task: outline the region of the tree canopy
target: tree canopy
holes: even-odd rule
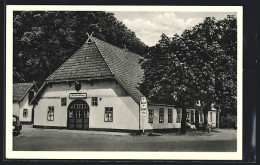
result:
[[[236,113],[236,71],[237,59],[236,18],[233,16],[226,16],[228,17],[222,20],[217,20],[214,18],[205,18],[205,21],[195,26],[191,29],[185,30],[180,36],[176,34],[172,37],[168,37],[164,34],[162,34],[161,38],[155,46],[149,49],[149,53],[145,55],[141,63],[143,69],[145,74],[144,80],[140,85],[141,92],[145,94],[148,99],[152,102],[156,102],[175,105],[177,107],[182,108],[183,112],[182,114],[185,115],[187,107],[192,106],[199,100],[202,104],[202,108],[205,112],[205,119],[207,119],[207,111],[211,109],[211,104],[219,105],[224,112],[231,112]],[[182,121],[182,125],[186,124],[186,121]]]
[[[135,33],[131,31],[121,22],[116,19],[113,13],[98,11],[89,12],[75,11],[15,11],[13,15],[13,38],[14,42],[13,51],[13,71],[14,83],[21,82],[35,81],[41,83],[55,70],[78,49],[83,45],[87,38],[87,33],[93,33],[93,36],[121,48],[126,48],[135,53],[142,55],[147,52],[148,47],[136,37]]]

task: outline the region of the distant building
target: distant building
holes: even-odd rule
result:
[[[82,47],[78,50],[53,73],[47,78],[32,101],[35,105],[34,122],[34,127],[60,128],[90,130],[129,131],[138,131],[143,129],[148,130],[163,130],[177,128],[181,128],[181,110],[177,110],[174,106],[170,105],[158,104],[149,103],[146,117],[142,117],[140,109],[140,100],[143,96],[138,89],[138,83],[140,83],[144,74],[139,63],[141,56],[119,48],[91,36]]]
[[[13,115],[14,115],[18,116],[21,122],[24,123],[32,123],[33,121],[33,105],[28,104],[30,103],[36,93],[37,89],[37,85],[36,87],[35,83],[15,83],[17,84],[13,84]]]

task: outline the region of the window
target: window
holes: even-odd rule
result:
[[[189,118],[189,112],[186,112],[186,118]]]
[[[48,111],[47,120],[49,121],[53,121],[54,119],[54,106],[50,106],[48,107]]]
[[[176,118],[176,123],[180,123],[181,119],[180,114],[181,116],[181,112],[178,108]]]
[[[61,98],[61,106],[66,106],[66,98]]]
[[[89,118],[89,111],[84,111],[84,118]]]
[[[76,118],[82,118],[83,114],[82,111],[78,110],[76,112]]]
[[[168,123],[172,123],[173,116],[172,111],[172,109],[168,109]]]
[[[73,110],[70,110],[69,113],[69,118],[75,118],[75,114]]]
[[[161,108],[159,110],[159,123],[164,123],[164,110],[165,109]]]
[[[104,118],[105,122],[112,122],[113,120],[113,107],[105,107],[105,120]]]
[[[148,112],[149,110],[149,114],[148,123],[153,123],[154,111],[153,109],[149,109]]]
[[[212,122],[212,112],[210,112],[210,122]]]
[[[23,117],[26,118],[28,117],[28,109],[23,109]]]
[[[98,97],[92,97],[92,106],[98,106]]]

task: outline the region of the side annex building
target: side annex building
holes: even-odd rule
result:
[[[139,63],[139,59],[143,57],[112,45],[93,37],[89,37],[85,44],[78,50],[55,71],[47,78],[34,97],[31,102],[34,106],[34,118],[33,127],[74,129],[85,130],[95,130],[133,132],[143,130],[170,130],[181,127],[181,110],[177,109],[172,105],[156,104],[148,103],[148,107],[147,116],[142,119],[140,112],[140,100],[143,96],[138,89],[138,83],[142,81],[144,73]],[[189,109],[187,118],[197,124],[202,123],[203,119],[202,112],[198,109]],[[211,125],[216,125],[216,110],[209,111],[208,120]]]

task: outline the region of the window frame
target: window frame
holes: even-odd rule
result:
[[[153,123],[154,113],[154,109],[148,109],[148,123]],[[150,115],[151,114],[153,115]]]
[[[61,98],[61,106],[67,106],[67,98]],[[64,101],[65,101],[65,102],[64,103]]]
[[[173,123],[173,110],[172,109],[168,109],[168,123]]]
[[[23,118],[28,118],[28,109],[24,109],[23,109]],[[26,110],[26,115],[24,115],[25,114],[25,110]]]
[[[94,106],[98,106],[98,97],[92,97],[91,101],[91,105]],[[97,101],[94,100],[95,98],[96,100]],[[97,104],[94,104],[95,103]]]
[[[54,121],[54,110],[54,106],[48,106],[47,117],[47,121]],[[51,116],[49,119],[49,113],[51,113],[50,110],[52,110],[53,112],[52,118],[53,117],[51,120]],[[53,109],[50,109],[51,108]]]
[[[159,123],[164,123],[164,108],[159,108]],[[162,119],[162,120],[161,121],[161,119]]]
[[[104,122],[113,122],[113,107],[105,107],[104,120]],[[106,119],[106,115],[108,115],[107,121]],[[110,115],[111,113],[111,117]]]

